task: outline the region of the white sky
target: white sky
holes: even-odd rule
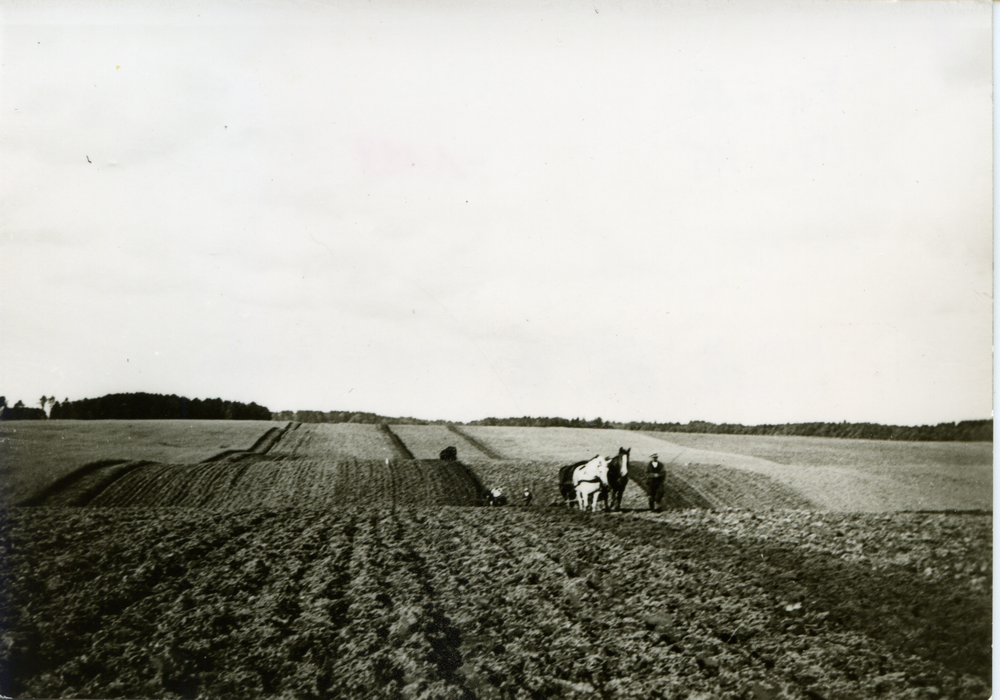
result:
[[[34,406],[42,394],[74,399],[137,391],[254,401],[274,409],[358,410],[456,420],[522,415],[665,421],[790,422],[818,420],[918,424],[992,416],[993,275],[992,9],[989,2],[642,2],[590,0],[539,2],[71,2],[0,3],[0,202],[0,393]]]

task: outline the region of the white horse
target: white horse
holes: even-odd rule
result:
[[[597,456],[584,464],[575,468],[573,472],[573,483],[576,493],[578,506],[583,512],[589,508],[596,511],[597,498],[603,488],[608,488],[608,467],[610,460],[605,457]]]

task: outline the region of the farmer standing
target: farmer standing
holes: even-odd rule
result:
[[[647,479],[649,499],[649,509],[652,511],[660,511],[659,503],[662,496],[665,473],[664,465],[658,459],[658,454],[653,453],[647,469]]]

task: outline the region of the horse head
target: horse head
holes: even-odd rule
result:
[[[620,459],[621,467],[621,474],[624,476],[628,474],[628,464],[630,460],[630,455],[631,447],[627,451],[624,447],[620,447],[618,455]]]
[[[631,449],[620,448],[618,454],[613,458],[608,458],[609,462],[609,472],[611,480],[618,480],[619,478],[628,476],[628,465]]]

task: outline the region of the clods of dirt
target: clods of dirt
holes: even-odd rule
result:
[[[10,510],[0,528],[0,694],[21,697],[133,697],[620,698],[724,699],[981,698],[989,697],[992,517],[952,515],[819,515],[805,511],[690,511],[612,516],[543,508],[392,508],[211,510],[175,508],[20,508]]]

